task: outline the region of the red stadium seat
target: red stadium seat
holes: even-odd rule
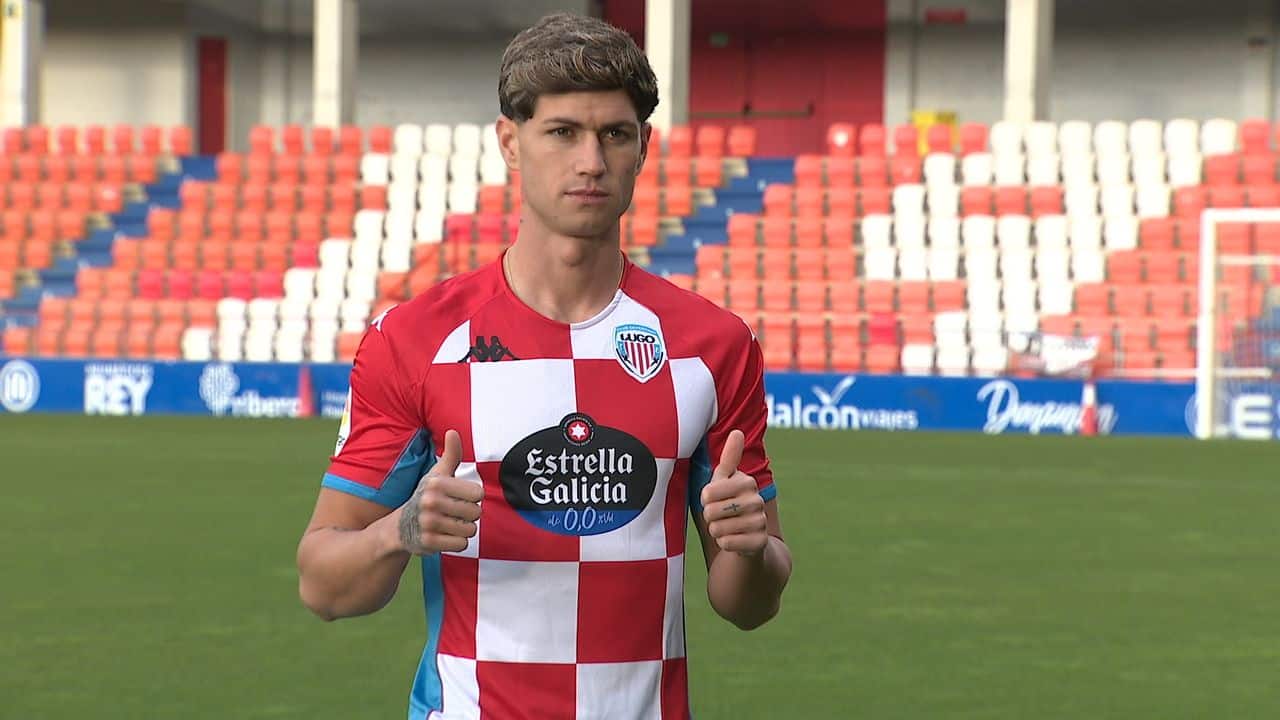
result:
[[[1241,161],[1243,182],[1247,185],[1274,185],[1276,181],[1276,173],[1277,167],[1276,158],[1271,155],[1245,155]]]
[[[992,215],[994,209],[992,188],[986,186],[961,187],[960,196],[960,211],[962,216],[977,215]]]
[[[321,126],[314,126],[311,131],[311,153],[316,155],[327,156],[334,154],[335,148],[335,140],[332,128]]]
[[[929,127],[926,134],[926,140],[929,152],[940,153],[949,153],[953,151],[953,129],[950,125],[934,124]]]
[[[1038,217],[1042,215],[1059,214],[1064,213],[1063,196],[1063,189],[1058,186],[1031,187],[1029,201],[1032,216]]]
[[[963,155],[986,152],[987,146],[988,129],[986,125],[978,123],[965,123],[959,127],[959,135],[960,153]]]
[[[127,124],[116,124],[112,130],[112,153],[116,155],[125,156],[131,155],[136,151],[135,142],[135,129],[133,125]]]
[[[180,157],[193,155],[195,151],[194,148],[194,142],[192,128],[185,126],[175,126],[169,129],[169,148],[172,155]]]
[[[729,130],[726,141],[728,154],[733,157],[749,157],[755,155],[757,144],[757,129],[747,125],[734,125]]]
[[[359,157],[364,151],[364,132],[359,126],[351,125],[344,125],[339,129],[340,150],[341,154]]]
[[[1173,200],[1173,206],[1174,214],[1179,217],[1198,221],[1199,216],[1207,206],[1206,189],[1201,186],[1194,186],[1174,189]]]
[[[695,135],[695,142],[696,154],[701,157],[713,157],[718,158],[724,155],[726,133],[724,127],[717,125],[709,124],[699,126]]]
[[[861,126],[858,143],[860,155],[882,157],[887,154],[887,138],[884,126],[879,124],[871,123]]]
[[[392,152],[393,138],[393,132],[390,127],[383,125],[376,125],[369,128],[369,148],[370,152],[388,154]]]
[[[1244,119],[1240,124],[1239,130],[1240,136],[1240,144],[1243,152],[1246,156],[1253,155],[1264,155],[1270,152],[1269,148],[1271,129],[1269,122],[1264,119]]]
[[[1237,184],[1240,180],[1240,159],[1239,155],[1219,155],[1209,156],[1204,159],[1204,169],[1205,183],[1211,186],[1232,185]]]
[[[888,159],[890,179],[893,184],[917,184],[922,182],[922,162],[918,155],[899,154]]]
[[[828,156],[843,157],[854,157],[857,153],[857,139],[855,126],[851,123],[838,122],[829,125],[826,135],[826,148]]]
[[[1022,186],[1003,186],[995,188],[995,207],[997,216],[1010,214],[1019,215],[1026,215],[1028,211],[1027,189]]]
[[[857,159],[858,184],[865,187],[885,187],[888,175],[886,158],[882,155],[878,156],[864,156]]]
[[[909,124],[895,126],[893,133],[893,142],[896,155],[900,157],[915,157],[919,155],[919,130],[915,125]]]
[[[155,157],[163,154],[163,131],[160,126],[153,124],[149,124],[144,126],[140,129],[139,138],[140,142],[139,147],[139,152],[143,155],[150,157]]]
[[[795,183],[796,187],[819,187],[825,184],[823,172],[823,160],[822,156],[811,154],[803,154],[796,157],[794,167]]]
[[[667,155],[674,157],[688,157],[692,155],[694,147],[694,133],[688,126],[682,125],[678,125],[671,128],[668,134],[667,141]]]
[[[1148,251],[1171,251],[1175,249],[1175,227],[1174,220],[1170,218],[1144,218],[1140,224],[1139,238],[1141,249]]]
[[[1272,185],[1259,185],[1251,186],[1246,188],[1247,202],[1249,207],[1270,208],[1280,207],[1280,185],[1270,184]]]

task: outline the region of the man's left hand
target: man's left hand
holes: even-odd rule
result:
[[[735,428],[728,436],[719,463],[713,472],[711,480],[702,490],[703,516],[709,533],[716,541],[721,550],[735,552],[744,556],[756,556],[763,552],[768,543],[767,525],[763,499],[760,495],[754,478],[738,470],[744,447],[744,434]]]

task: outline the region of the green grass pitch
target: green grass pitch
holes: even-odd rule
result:
[[[752,718],[1157,718],[1268,717],[1280,712],[1276,678],[1280,664],[1279,445],[1151,440],[776,431],[768,437],[778,479],[783,524],[797,561],[781,616],[761,630],[743,634],[712,615],[705,598],[699,550],[691,548],[687,621],[695,715],[701,720]],[[254,421],[4,416],[0,429],[0,718],[402,718],[424,633],[416,566],[390,608],[371,617],[324,625],[297,602],[294,551],[336,432],[332,421]]]

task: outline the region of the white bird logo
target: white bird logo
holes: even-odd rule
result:
[[[818,386],[813,386],[812,390],[814,394],[824,406],[833,406],[837,405],[850,388],[855,384],[856,380],[855,376],[847,376],[839,382],[830,393]]]

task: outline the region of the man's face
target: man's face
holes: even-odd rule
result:
[[[520,124],[501,117],[498,126],[499,139],[510,168],[520,172],[523,203],[549,231],[572,237],[598,237],[607,232],[630,205],[635,181],[646,154],[649,126],[640,124],[629,96],[622,90],[591,92],[577,92],[541,96],[536,103],[534,116]]]

